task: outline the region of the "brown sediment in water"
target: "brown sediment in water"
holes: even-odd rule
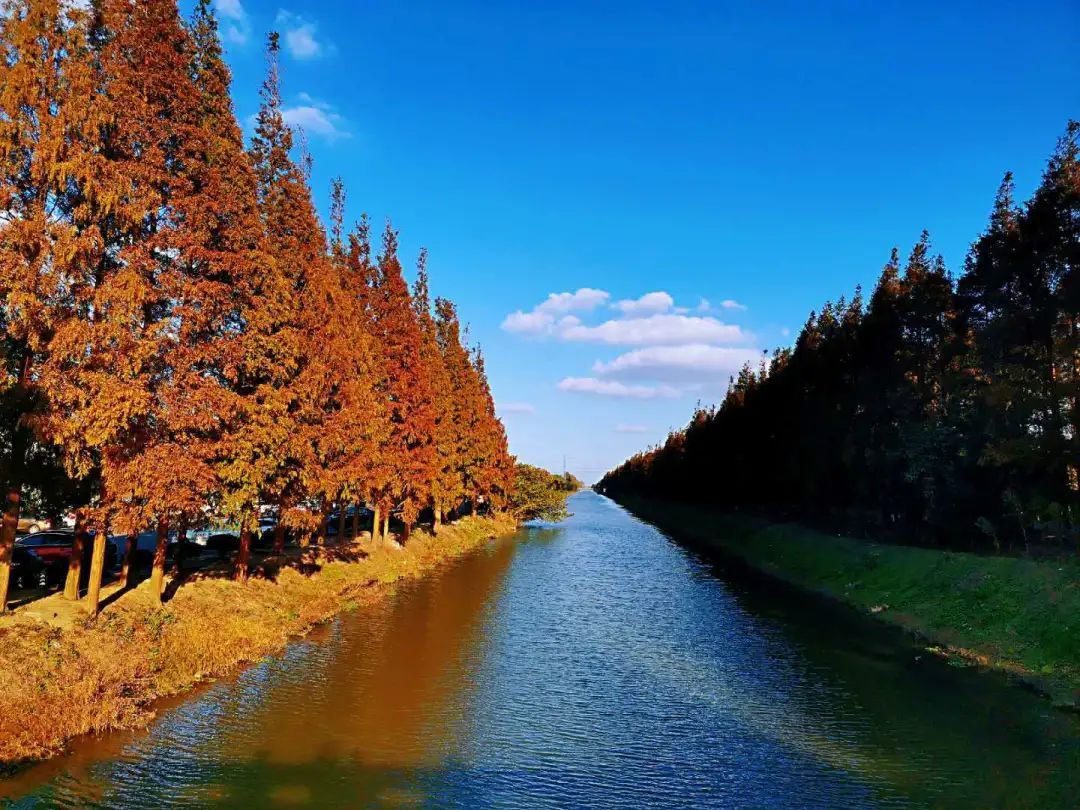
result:
[[[147,581],[111,600],[97,620],[87,620],[68,608],[66,613],[39,606],[35,610],[52,622],[26,614],[6,617],[0,627],[0,691],[5,709],[0,713],[0,767],[57,754],[68,740],[79,735],[142,726],[153,716],[151,703],[282,649],[288,641],[338,613],[383,600],[399,580],[415,578],[486,543],[492,537],[512,533],[517,526],[509,516],[466,518],[441,529],[438,537],[415,531],[404,548],[360,543],[327,552],[316,561],[310,574],[287,566],[240,584],[205,571],[184,582],[162,609],[154,606]]]

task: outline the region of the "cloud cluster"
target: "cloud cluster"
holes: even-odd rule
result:
[[[594,373],[600,376],[628,379],[652,379],[661,377],[669,381],[676,381],[700,383],[703,378],[726,379],[747,363],[755,364],[761,359],[761,352],[755,348],[718,346],[697,343],[677,346],[653,346],[624,353],[608,362],[598,361],[593,366]]]
[[[242,46],[248,42],[251,32],[251,22],[240,0],[215,0],[215,7],[221,22],[221,32],[223,39],[227,42]]]
[[[352,137],[347,121],[329,104],[317,99],[306,93],[302,92],[297,95],[295,103],[283,106],[281,112],[283,120],[292,128],[302,130],[305,136],[315,136],[331,142]],[[250,131],[257,126],[257,115],[253,114],[245,120]]]
[[[537,337],[553,337],[570,342],[588,342],[612,345],[675,345],[689,343],[740,343],[748,338],[739,326],[725,323],[709,315],[688,315],[676,310],[672,296],[662,291],[648,293],[637,299],[620,300],[611,306],[622,314],[595,325],[585,324],[574,312],[591,312],[608,301],[611,295],[605,291],[589,288],[581,288],[575,292],[553,293],[530,311],[517,310],[506,317],[501,325],[504,330],[518,334]]]
[[[333,46],[319,39],[317,24],[299,15],[287,10],[283,9],[277,13],[276,23],[281,29],[283,42],[290,55],[297,60],[306,60],[317,59],[333,51]]]
[[[674,300],[671,295],[663,291],[645,293],[640,298],[617,301],[613,306],[625,315],[645,315],[666,312],[674,308]]]
[[[657,385],[635,385],[613,380],[603,380],[593,377],[567,377],[558,383],[557,388],[562,391],[620,398],[639,399],[675,398],[681,395],[681,391],[675,387],[663,384]]]
[[[351,136],[344,119],[327,103],[314,98],[306,93],[300,93],[297,98],[299,103],[282,108],[282,118],[292,127],[299,127],[307,134],[321,137],[331,142]]]
[[[564,329],[581,325],[581,320],[568,314],[572,312],[589,312],[604,304],[611,297],[607,292],[590,288],[582,288],[574,292],[552,293],[541,303],[528,312],[519,310],[507,316],[501,325],[504,330],[514,333],[534,336],[558,334]]]
[[[763,355],[752,345],[753,337],[740,326],[723,321],[712,312],[740,313],[748,308],[734,299],[723,299],[716,309],[703,297],[694,309],[676,306],[675,298],[666,291],[651,291],[638,297],[612,301],[607,291],[585,287],[573,292],[553,293],[530,310],[517,310],[504,318],[503,330],[524,336],[631,349],[608,360],[598,360],[593,364],[591,376],[568,376],[557,385],[561,391],[624,399],[643,400],[675,398],[694,391],[717,392],[745,363],[757,364]],[[584,318],[604,306],[618,314],[587,323]]]
[[[691,316],[679,314],[655,314],[651,316],[609,320],[594,327],[576,323],[565,326],[561,334],[562,338],[569,341],[596,342],[612,345],[678,345],[693,342],[712,342],[737,343],[745,340],[746,336],[740,326],[726,324],[712,317]]]

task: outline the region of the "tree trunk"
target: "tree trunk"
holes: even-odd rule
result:
[[[328,533],[329,515],[329,508],[325,504],[322,508],[321,519],[317,536],[317,545],[323,547],[326,545]]]
[[[0,614],[6,613],[10,587],[12,563],[21,505],[21,487],[16,483],[12,483],[12,488],[8,493],[2,521],[0,525]],[[10,449],[11,454],[10,481],[15,482],[21,481],[25,470],[26,454],[30,438],[26,429],[22,424],[22,415],[15,417]],[[32,359],[32,354],[23,343],[21,348],[24,352],[18,387],[21,392],[26,393]]]
[[[11,564],[20,511],[20,492],[17,488],[8,493],[6,509],[3,515],[2,528],[0,528],[0,614],[6,611],[10,584]]]
[[[164,588],[165,565],[167,552],[168,538],[168,522],[167,518],[161,518],[157,526],[157,541],[151,577],[151,591],[154,602],[160,607],[162,603],[161,598]]]
[[[389,510],[387,510],[387,514],[384,516],[383,521],[382,538],[384,542],[388,542],[390,539],[390,534],[389,525],[390,519]]]
[[[240,545],[235,562],[233,579],[238,582],[245,583],[248,578],[248,571],[250,556],[251,539],[252,533],[249,527],[250,521],[246,521],[244,527],[241,532]]]
[[[437,535],[442,527],[442,513],[441,504],[436,503],[434,507],[433,530],[433,534]]]
[[[189,523],[189,518],[185,515],[180,518],[177,536],[177,548],[174,561],[174,570],[178,576],[182,571],[184,559],[184,549]]]
[[[98,615],[100,603],[100,593],[103,575],[106,546],[106,530],[103,525],[95,535],[91,564],[90,574],[87,597],[88,614],[92,617]]]
[[[285,536],[286,528],[280,519],[280,514],[278,521],[275,525],[274,534],[273,553],[276,555],[280,555],[284,554]]]
[[[360,504],[358,501],[354,507],[354,514],[352,522],[352,532],[354,541],[359,540],[360,532],[359,524]]]
[[[346,525],[345,506],[344,502],[340,502],[338,506],[339,510],[338,523],[338,529],[337,544],[340,546],[344,544],[345,539]]]
[[[372,542],[378,542],[380,538],[381,519],[380,516],[380,508],[377,504],[373,509]]]
[[[137,533],[129,533],[127,536],[119,581],[119,587],[122,589],[128,588],[129,583],[131,560],[134,549],[137,544]]]
[[[76,515],[72,553],[69,561],[64,590],[64,598],[71,601],[79,600],[82,556],[84,552],[84,538],[85,530],[83,510],[77,510]]]

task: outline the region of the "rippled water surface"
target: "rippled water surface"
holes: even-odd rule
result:
[[[590,492],[572,498],[573,518],[555,529],[530,528],[401,591],[382,607],[345,616],[277,656],[163,709],[148,731],[80,741],[69,754],[0,783],[0,805],[83,807],[315,806],[320,807],[820,807],[991,806],[1077,807],[1080,794],[1080,721],[990,674],[952,668],[922,653],[898,635],[839,610],[700,560],[612,503]]]

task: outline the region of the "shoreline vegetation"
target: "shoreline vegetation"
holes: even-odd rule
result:
[[[821,532],[798,525],[657,498],[619,493],[612,498],[638,517],[675,536],[683,545],[729,558],[798,589],[823,596],[909,632],[926,644],[928,650],[953,661],[998,670],[1049,698],[1056,707],[1078,710],[1080,703],[1080,563],[1072,560],[1038,560],[879,543]]]
[[[513,534],[519,523],[509,513],[467,517],[442,526],[437,536],[423,530],[412,531],[406,545],[371,540],[367,532],[351,544],[313,549],[284,558],[272,555],[258,562],[252,576],[244,583],[231,580],[228,566],[196,571],[161,609],[154,597],[151,577],[123,592],[97,617],[81,617],[63,627],[13,614],[0,620],[0,689],[5,707],[0,716],[0,774],[62,752],[67,741],[82,735],[145,726],[153,717],[153,702],[185,691],[283,649],[288,642],[342,612],[358,609],[391,596],[397,583],[424,575],[483,546],[493,538]]]
[[[453,301],[431,294],[425,249],[419,249],[410,285],[390,220],[379,234],[365,213],[349,228],[344,182],[330,183],[328,221],[322,221],[311,185],[312,163],[285,114],[277,32],[268,36],[266,76],[249,140],[235,117],[217,18],[211,0],[198,0],[189,20],[181,17],[175,0],[81,4],[51,0],[10,0],[1,15],[0,176],[0,493],[6,493],[0,541],[0,614],[37,561],[64,576],[65,597],[99,611],[108,537],[154,532],[153,592],[160,605],[170,542],[196,530],[236,529],[233,578],[246,580],[252,554],[272,524],[272,546],[280,556],[291,543],[325,545],[335,514],[341,538],[348,510],[370,509],[376,538],[400,522],[406,546],[411,526],[430,522],[436,535],[445,515],[505,510],[513,492],[514,462],[494,403],[481,349],[474,345]],[[16,540],[20,524],[37,520],[73,526],[63,568]]]
[[[9,0],[0,16],[0,143],[0,485],[0,615],[12,600],[33,600],[0,620],[0,765],[54,754],[71,736],[142,724],[151,702],[276,650],[314,623],[383,594],[390,582],[422,573],[535,515],[558,511],[558,498],[537,504],[513,489],[518,472],[492,395],[482,354],[450,299],[433,295],[422,247],[409,284],[394,225],[374,226],[365,212],[349,228],[345,185],[340,178],[329,184],[329,219],[319,217],[310,158],[286,117],[277,32],[267,37],[267,67],[250,139],[235,116],[218,22],[211,0],[198,0],[186,21],[175,2]],[[194,571],[184,570],[190,532],[205,532],[232,556]],[[19,538],[20,524],[71,525],[47,544]],[[109,537],[127,537],[117,587],[107,582]],[[153,532],[153,563],[140,562],[135,540]],[[361,509],[371,540],[348,546],[331,543],[359,533]],[[141,584],[127,578],[139,566],[151,569]],[[180,577],[168,577],[172,547]],[[30,582],[61,590],[46,596]]]

